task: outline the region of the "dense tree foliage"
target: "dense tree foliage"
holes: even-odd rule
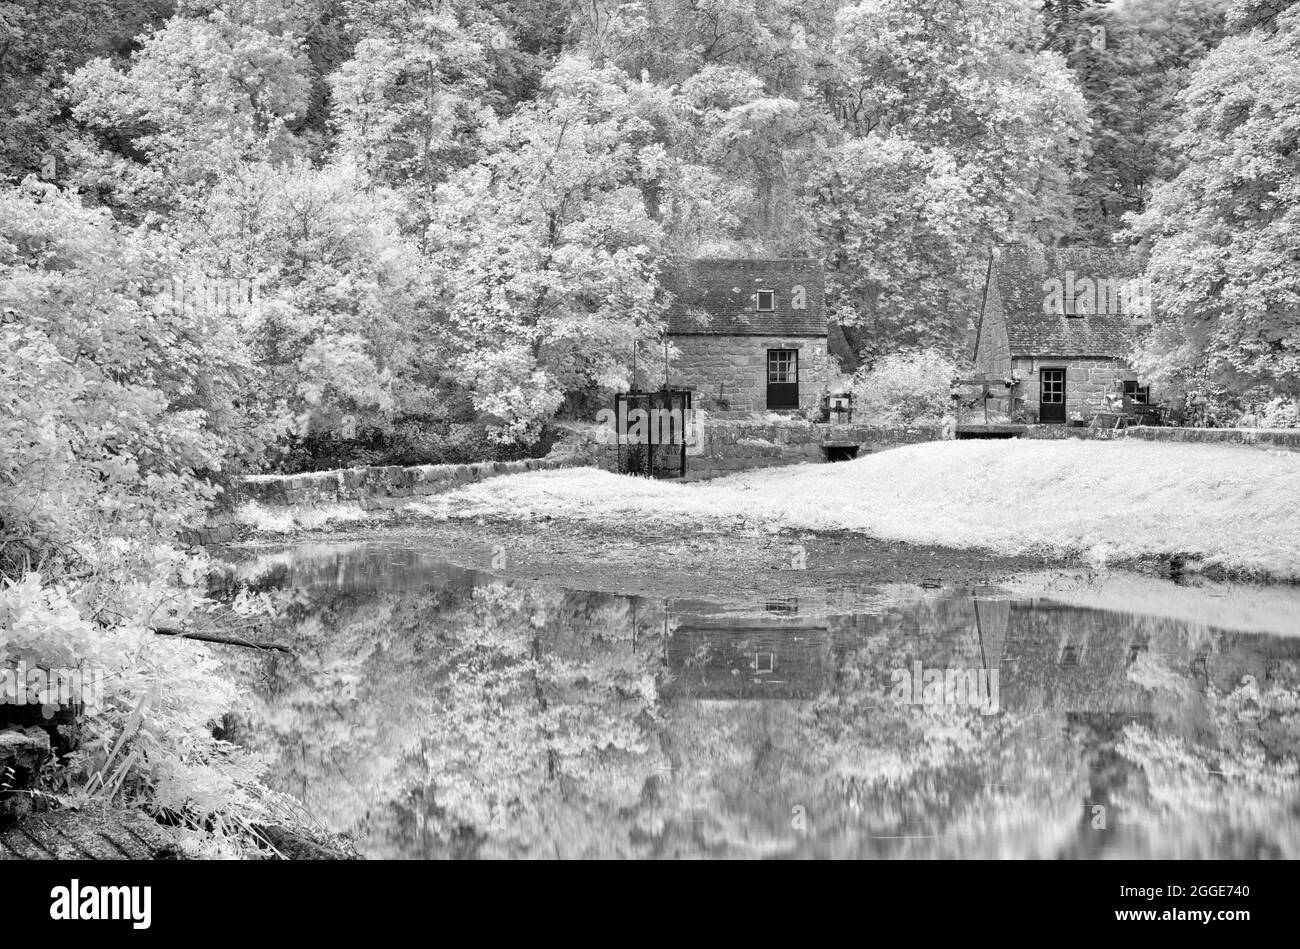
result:
[[[210,724],[234,697],[234,690],[213,674],[216,663],[194,644],[156,637],[154,626],[184,626],[202,605],[195,587],[206,561],[173,548],[178,530],[199,524],[216,490],[207,478],[238,450],[242,435],[232,399],[249,367],[239,361],[232,328],[218,321],[192,322],[172,296],[156,292],[157,279],[177,266],[171,250],[156,235],[122,228],[103,210],[87,209],[73,196],[29,179],[23,188],[0,193],[0,373],[5,383],[0,424],[0,661],[50,670],[79,668],[103,678],[102,705],[84,718],[80,747],[48,789],[70,798],[143,797],[201,825],[214,820],[247,820],[259,810],[247,791],[257,773],[252,762],[212,736]]]
[[[1199,377],[1240,391],[1254,385],[1289,396],[1300,392],[1300,274],[1297,235],[1300,224],[1300,8],[1294,7],[1228,38],[1195,69],[1189,86],[1178,98],[1182,112],[1175,144],[1185,158],[1176,176],[1157,187],[1148,206],[1133,221],[1133,231],[1151,244],[1149,272],[1161,311],[1160,323],[1145,349],[1144,367],[1155,377],[1191,385]]]
[[[1068,236],[1075,244],[1107,243],[1123,226],[1123,215],[1142,210],[1157,179],[1167,177],[1178,154],[1174,145],[1175,123],[1181,111],[1175,98],[1186,85],[1190,69],[1223,37],[1226,0],[1145,0],[1141,3],[1084,6],[1055,30],[1055,36],[1087,100],[1092,124],[1083,178],[1075,185],[1074,225]]]
[[[203,246],[195,267],[227,278],[248,267],[268,282],[249,314],[256,392],[278,396],[245,400],[262,422],[280,411],[282,442],[393,430],[403,419],[430,418],[429,394],[507,442],[531,441],[566,395],[624,381],[635,345],[658,337],[664,294],[651,275],[670,254],[820,255],[827,263],[832,311],[856,355],[869,361],[902,347],[962,349],[988,244],[1009,241],[1109,241],[1195,143],[1175,136],[1180,90],[1226,29],[1274,31],[1287,4],[1221,0],[946,2],[737,0],[565,3],[188,0],[173,4],[102,0],[101,29],[59,3],[7,14],[3,65],[22,81],[5,85],[15,113],[32,133],[10,136],[0,157],[12,178],[48,170],[118,216],[170,232],[182,247]],[[328,266],[294,268],[258,243],[267,215],[288,214],[313,175],[316,197],[366,212],[369,238],[333,247]],[[488,252],[512,243],[528,262]],[[541,192],[520,195],[540,168]]]

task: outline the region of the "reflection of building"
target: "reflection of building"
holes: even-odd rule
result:
[[[764,622],[764,618],[751,616],[732,618],[695,616],[683,619],[665,647],[670,675],[662,690],[666,696],[711,699],[813,699],[832,685],[835,666],[831,635],[827,627],[784,617]]]
[[[1150,710],[1151,693],[1128,679],[1128,667],[1148,645],[1148,622],[1135,616],[1071,607],[1048,602],[1010,602],[1000,664],[1004,707],[1010,711],[1104,712],[1140,715]]]
[[[899,660],[918,661],[928,668],[998,669],[1000,684],[1000,708],[1008,712],[1100,713],[1139,717],[1150,714],[1153,696],[1149,689],[1129,678],[1129,669],[1142,653],[1153,649],[1172,671],[1204,682],[1203,649],[1185,626],[1173,621],[1069,606],[1041,600],[1021,601],[983,596],[932,599],[875,613],[777,613],[766,603],[763,610],[740,614],[673,613],[677,626],[665,645],[669,674],[661,689],[665,697],[688,699],[764,699],[807,700],[836,688],[836,675],[849,653],[883,637],[888,640],[878,678],[886,683]]]

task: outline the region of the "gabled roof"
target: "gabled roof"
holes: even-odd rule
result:
[[[662,272],[661,283],[675,297],[667,316],[668,333],[676,335],[826,336],[828,331],[822,263],[815,259],[709,259],[676,260]],[[756,312],[753,294],[760,289],[775,291],[774,308],[771,312]],[[796,285],[804,288],[804,309],[794,309],[792,303]],[[700,313],[707,314],[708,320],[700,318]]]
[[[1064,286],[1070,278],[1076,286],[1081,280],[1108,281],[1111,286],[1143,276],[1136,254],[1127,249],[1078,247],[1048,248],[1017,244],[998,247],[992,269],[1004,314],[1009,345],[1012,356],[1097,357],[1127,357],[1132,347],[1135,314],[1098,304],[1097,311],[1077,316],[1051,311],[1046,304],[1050,291],[1044,287],[1055,278]]]

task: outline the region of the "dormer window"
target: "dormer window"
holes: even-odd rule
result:
[[[774,312],[775,290],[758,290],[756,293],[756,310],[759,312]]]
[[[1089,314],[1092,309],[1092,302],[1087,293],[1078,293],[1071,299],[1064,300],[1065,315],[1068,317],[1083,317]]]

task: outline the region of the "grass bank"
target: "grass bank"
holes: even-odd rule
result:
[[[1300,581],[1300,454],[1232,446],[1138,442],[1138,441],[940,441],[900,448],[844,463],[757,470],[710,482],[687,485],[630,478],[588,468],[529,473],[492,479],[412,506],[410,511],[441,518],[561,519],[616,526],[631,521],[664,527],[729,522],[767,530],[849,531],[900,542],[988,550],[1004,556],[1081,557],[1100,565],[1179,555],[1192,568],[1263,578]]]

